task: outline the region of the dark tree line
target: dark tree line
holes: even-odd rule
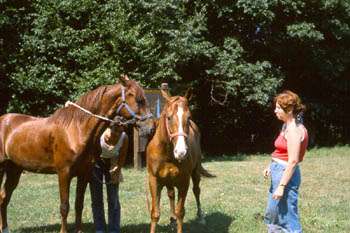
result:
[[[0,50],[0,85],[0,112],[18,112],[45,116],[64,103],[101,84],[113,83],[121,73],[127,73],[147,87],[157,87],[163,82],[168,82],[174,94],[183,92],[190,86],[195,90],[192,102],[193,117],[200,126],[205,150],[211,153],[221,153],[231,151],[269,151],[272,147],[271,141],[277,132],[280,123],[274,119],[271,101],[276,92],[289,88],[301,95],[308,108],[304,123],[309,127],[313,145],[331,145],[350,142],[349,126],[350,122],[350,2],[342,0],[266,0],[252,1],[248,0],[228,1],[219,0],[185,1],[150,0],[146,1],[132,0],[61,0],[35,0],[29,1],[5,0],[0,2]]]

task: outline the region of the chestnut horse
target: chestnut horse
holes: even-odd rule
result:
[[[46,118],[42,118],[19,114],[10,113],[0,116],[0,186],[5,176],[4,186],[0,194],[1,232],[8,232],[7,209],[11,196],[18,183],[23,170],[46,174],[57,173],[58,177],[60,200],[61,226],[60,233],[67,233],[67,217],[69,209],[69,190],[72,177],[77,176],[77,184],[75,205],[76,223],[76,232],[81,232],[81,222],[85,190],[91,174],[92,162],[96,160],[101,151],[100,142],[100,136],[112,119],[118,115],[126,120],[136,118],[140,119],[148,113],[145,96],[142,88],[134,81],[129,79],[125,76],[121,76],[119,84],[98,87],[82,96],[76,103],[56,110],[52,115]]]
[[[197,216],[203,223],[204,219],[202,212],[200,201],[200,188],[199,186],[201,175],[209,177],[213,176],[202,167],[201,162],[202,155],[200,145],[200,135],[199,130],[195,123],[190,118],[190,112],[188,104],[188,93],[185,97],[177,96],[171,97],[165,90],[161,90],[163,96],[167,101],[164,107],[157,125],[156,131],[154,136],[148,145],[146,153],[149,184],[152,199],[151,210],[151,225],[150,232],[154,233],[156,229],[156,225],[159,220],[160,216],[159,206],[161,191],[164,186],[167,188],[168,195],[170,202],[171,218],[171,222],[177,222],[177,232],[182,233],[183,220],[185,212],[184,205],[190,182],[192,176],[193,188],[193,192],[195,196],[197,207]],[[174,186],[178,191],[178,201],[175,209],[175,193]]]

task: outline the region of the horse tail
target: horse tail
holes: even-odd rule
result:
[[[200,169],[199,169],[201,176],[208,178],[213,178],[217,176],[213,174],[212,174],[201,165],[203,164],[200,164]]]

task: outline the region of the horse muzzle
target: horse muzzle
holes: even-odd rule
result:
[[[177,150],[175,147],[174,151],[174,155],[175,159],[179,161],[180,162],[184,160],[185,159],[187,154],[187,150]]]

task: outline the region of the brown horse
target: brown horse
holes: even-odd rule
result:
[[[170,201],[171,217],[171,222],[177,222],[177,232],[182,233],[183,220],[185,212],[184,205],[190,182],[192,176],[193,188],[197,206],[197,216],[203,223],[204,219],[202,213],[200,201],[200,188],[199,186],[201,175],[208,176],[212,176],[202,167],[201,162],[200,134],[198,128],[194,122],[189,119],[191,115],[188,104],[188,94],[184,97],[178,96],[170,97],[166,91],[162,89],[162,94],[167,102],[163,109],[154,135],[147,148],[147,165],[149,180],[149,185],[152,199],[151,212],[151,227],[150,232],[154,233],[160,217],[159,206],[161,191],[164,186],[167,188],[168,196]],[[178,191],[178,201],[175,209],[175,193],[174,186]]]
[[[122,76],[119,84],[102,86],[82,96],[75,104],[58,109],[50,117],[41,118],[20,114],[6,114],[0,117],[0,182],[6,177],[3,189],[0,194],[1,232],[8,232],[7,209],[11,196],[19,181],[22,171],[26,170],[39,173],[58,173],[60,200],[61,226],[60,233],[67,233],[67,217],[69,209],[69,191],[71,179],[77,175],[77,185],[75,205],[76,217],[76,232],[81,232],[81,221],[85,189],[91,174],[92,162],[101,153],[100,136],[113,118],[118,115],[127,119],[136,118],[141,119],[140,115],[148,113],[145,96],[142,88],[134,81]],[[90,114],[77,107],[80,106],[90,112]]]

